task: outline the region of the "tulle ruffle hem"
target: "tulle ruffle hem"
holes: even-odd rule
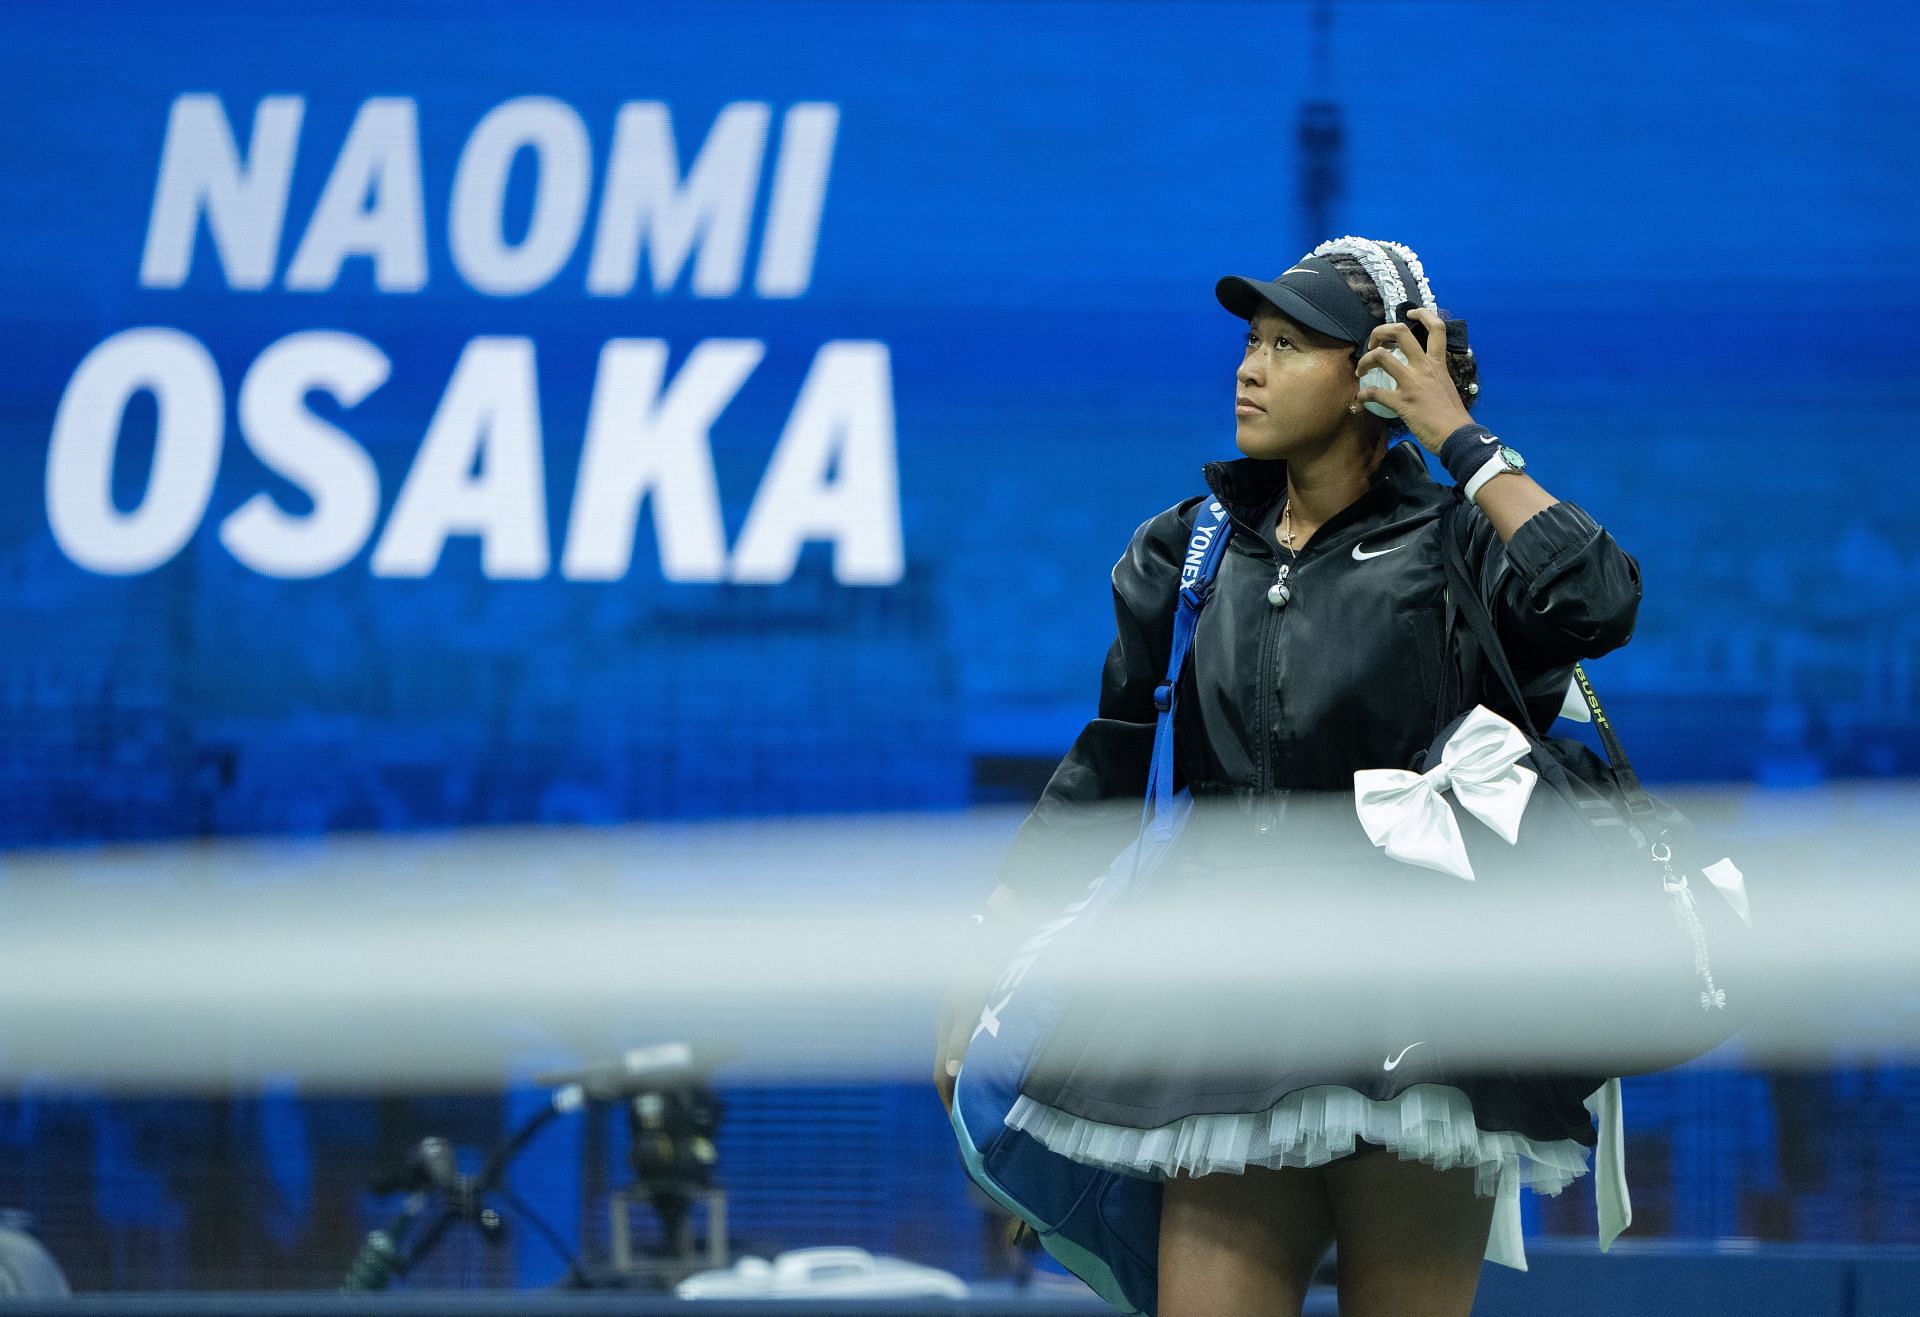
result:
[[[1325,1085],[1296,1090],[1261,1112],[1192,1115],[1164,1126],[1142,1129],[1090,1121],[1021,1096],[1005,1120],[1068,1159],[1146,1178],[1244,1172],[1248,1166],[1312,1168],[1353,1152],[1360,1139],[1443,1170],[1470,1165],[1476,1170],[1476,1194],[1488,1197],[1523,1186],[1553,1196],[1588,1170],[1589,1148],[1571,1139],[1537,1141],[1512,1132],[1479,1130],[1469,1098],[1460,1089],[1438,1084],[1417,1084],[1386,1100],[1374,1100],[1348,1087]]]

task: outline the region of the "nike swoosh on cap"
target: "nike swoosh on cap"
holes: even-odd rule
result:
[[[1363,561],[1390,553],[1407,547],[1407,543],[1403,542],[1382,550],[1372,551],[1365,551],[1358,543],[1353,547],[1352,556],[1356,561]]]
[[[1279,277],[1283,278],[1287,275],[1295,272],[1318,273],[1323,273],[1325,272],[1312,267],[1298,266],[1290,268]]]

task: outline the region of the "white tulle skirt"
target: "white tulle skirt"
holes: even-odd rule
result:
[[[1021,1096],[1005,1121],[1069,1159],[1144,1178],[1243,1172],[1249,1167],[1314,1167],[1354,1152],[1357,1139],[1393,1150],[1402,1160],[1418,1160],[1441,1170],[1471,1165],[1476,1171],[1476,1192],[1483,1197],[1514,1196],[1521,1186],[1552,1196],[1589,1170],[1590,1148],[1571,1139],[1537,1141],[1512,1132],[1479,1130],[1469,1098],[1456,1087],[1419,1083],[1386,1100],[1375,1100],[1345,1086],[1325,1085],[1292,1091],[1264,1111],[1193,1115],[1163,1126],[1142,1129],[1103,1123],[1082,1118]]]

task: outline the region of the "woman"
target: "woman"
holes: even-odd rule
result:
[[[1232,534],[1181,681],[1175,740],[1178,773],[1196,797],[1232,801],[1255,833],[1292,845],[1306,796],[1351,792],[1355,770],[1416,765],[1440,726],[1475,702],[1500,705],[1443,597],[1442,514],[1457,495],[1431,478],[1421,449],[1436,455],[1470,503],[1466,556],[1539,726],[1557,714],[1573,663],[1626,643],[1641,594],[1638,566],[1582,511],[1543,490],[1516,454],[1467,415],[1480,389],[1463,325],[1444,320],[1417,256],[1402,245],[1347,237],[1323,245],[1271,282],[1226,277],[1215,295],[1249,326],[1234,391],[1238,460],[1206,464],[1206,484],[1232,517]],[[1256,1100],[1171,1065],[1118,1093],[1070,1064],[1038,1065],[1006,1121],[1066,1157],[1163,1182],[1157,1254],[1159,1316],[1297,1313],[1317,1261],[1337,1241],[1343,1314],[1468,1314],[1483,1258],[1523,1266],[1514,1206],[1520,1183],[1554,1194],[1587,1168],[1595,1080],[1448,1070],[1441,1048],[1415,1042],[1362,1071],[1275,1070]],[[1141,525],[1112,574],[1119,633],[1107,659],[1099,708],[1021,830],[982,920],[982,938],[1002,948],[1112,859],[1136,827],[1155,715],[1152,688],[1164,678],[1182,555],[1206,495],[1187,498]],[[944,1025],[935,1081],[946,1102],[982,996],[961,993]],[[1132,1016],[1109,1003],[1076,1045],[1123,1032]],[[1612,1238],[1624,1221],[1615,1106],[1600,1112],[1614,1130]],[[1151,1054],[1193,1057],[1212,1045],[1203,1026]]]

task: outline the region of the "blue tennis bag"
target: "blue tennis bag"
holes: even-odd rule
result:
[[[1190,793],[1172,790],[1174,698],[1201,609],[1208,599],[1230,532],[1228,514],[1216,500],[1198,516],[1185,553],[1166,679],[1155,691],[1157,721],[1140,834],[1087,890],[1021,943],[989,994],[956,1076],[951,1116],[967,1174],[989,1195],[1033,1229],[1047,1252],[1117,1309],[1145,1316],[1156,1310],[1161,1183],[1099,1168],[1062,1157],[1028,1134],[1005,1126],[1029,1070],[1072,997],[1075,964],[1105,912],[1155,877],[1192,814]]]

